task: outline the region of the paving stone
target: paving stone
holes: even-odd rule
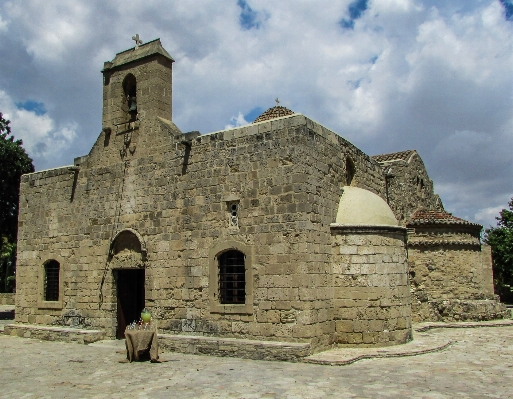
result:
[[[0,342],[2,387],[0,398],[239,398],[317,398],[511,398],[511,381],[513,377],[513,326],[469,328],[459,324],[460,328],[447,328],[433,327],[422,333],[426,340],[437,342],[451,341],[451,345],[442,351],[415,356],[365,359],[340,367],[313,364],[263,361],[170,353],[161,354],[162,363],[155,364],[146,362],[125,363],[124,341],[101,341],[88,345],[35,340],[1,335]]]

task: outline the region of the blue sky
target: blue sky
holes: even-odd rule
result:
[[[173,66],[173,119],[183,131],[198,130],[205,133],[250,122],[280,99],[280,105],[304,114],[340,134],[370,155],[412,149],[418,150],[448,211],[467,219],[489,225],[513,195],[513,73],[513,4],[511,0],[307,0],[300,1],[234,0],[131,1],[111,0],[107,3],[76,0],[72,2],[27,0],[0,2],[0,111],[9,116],[13,133],[23,141],[38,170],[71,164],[74,157],[88,153],[101,130],[102,66],[118,52],[133,46],[132,36],[137,32],[145,43],[158,37],[176,61]]]
[[[265,19],[265,14],[261,12],[261,13],[257,12],[251,8],[247,1],[243,0],[238,0],[237,4],[240,8],[239,22],[242,29],[246,30],[253,29],[259,29],[262,25],[262,19]]]
[[[513,1],[509,0],[501,0],[501,4],[502,4],[505,10],[505,16],[508,21],[509,21],[513,20]]]
[[[43,103],[32,100],[29,99],[24,102],[20,102],[16,103],[16,107],[21,110],[25,110],[33,113],[38,116],[44,115],[47,112]]]
[[[347,8],[347,12],[348,16],[343,18],[339,22],[342,28],[349,29],[354,29],[355,20],[359,19],[362,15],[368,8],[368,0],[355,0],[349,4]]]

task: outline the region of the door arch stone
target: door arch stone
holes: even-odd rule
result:
[[[147,251],[145,243],[141,235],[136,231],[132,229],[124,229],[116,234],[110,245],[109,254],[109,262],[111,269],[139,268],[144,267],[147,257]]]

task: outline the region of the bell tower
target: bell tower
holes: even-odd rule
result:
[[[135,42],[135,47],[116,54],[113,60],[104,63],[103,74],[103,106],[102,129],[106,131],[120,133],[127,130],[133,129],[134,125],[138,125],[156,117],[160,117],[168,120],[172,120],[172,64],[174,60],[163,47],[159,39],[143,44],[138,34],[132,38]]]

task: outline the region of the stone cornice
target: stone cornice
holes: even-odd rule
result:
[[[432,240],[426,239],[428,240],[414,240],[408,241],[408,247],[435,246],[448,246],[446,245],[455,246],[475,246],[479,247],[481,244],[477,239],[473,240],[446,240],[440,239],[436,240]]]
[[[393,233],[397,233],[401,234],[406,235],[407,229],[404,227],[399,226],[383,225],[346,225],[335,223],[331,223],[330,228],[331,232],[335,234],[339,233],[350,234],[374,234]]]

